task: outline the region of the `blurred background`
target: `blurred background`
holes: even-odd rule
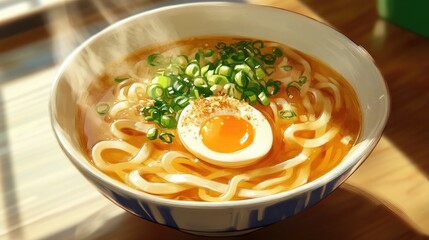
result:
[[[0,0],[0,239],[202,239],[140,219],[120,209],[99,194],[78,172],[69,162],[57,143],[50,126],[48,106],[50,86],[62,62],[74,49],[91,36],[113,23],[132,15],[163,6],[199,1],[171,0]],[[234,0],[240,2],[273,6],[301,13],[331,26],[344,34],[369,52],[384,76],[390,90],[392,103],[390,119],[382,139],[372,154],[351,178],[324,201],[296,216],[248,235],[231,239],[304,239],[371,239],[429,239],[429,106],[429,13],[429,1],[423,0],[406,1],[394,0]]]

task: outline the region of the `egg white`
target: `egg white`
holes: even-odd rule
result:
[[[199,158],[209,163],[219,166],[234,168],[246,166],[256,162],[265,156],[271,148],[273,143],[273,135],[271,127],[267,119],[258,110],[247,104],[241,102],[236,109],[224,109],[220,107],[215,108],[210,114],[205,114],[204,117],[198,117],[201,119],[193,119],[196,115],[200,116],[202,114],[195,114],[196,109],[190,103],[182,112],[178,121],[178,135],[186,149]],[[232,153],[222,153],[211,150],[203,143],[200,133],[202,126],[208,119],[221,115],[237,116],[247,120],[253,128],[254,132],[254,140],[248,147]],[[229,101],[240,101],[232,98]]]

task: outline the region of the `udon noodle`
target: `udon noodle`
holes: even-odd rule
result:
[[[325,64],[305,54],[279,43],[249,39],[220,37],[187,39],[143,49],[107,67],[105,73],[88,89],[88,94],[82,101],[78,122],[84,147],[91,162],[100,170],[123,184],[146,193],[170,199],[198,201],[225,201],[258,198],[286,191],[310,182],[334,168],[347,154],[357,139],[361,124],[361,116],[356,95],[345,79]],[[231,167],[203,160],[192,153],[182,140],[176,122],[185,106],[196,104],[209,96],[217,96],[221,99],[237,98],[244,104],[250,103],[267,119],[272,132],[272,144],[267,154],[251,164]],[[178,99],[178,92],[184,97],[175,105],[167,100],[171,108],[165,118],[154,119],[159,109],[154,99],[175,93],[174,99]],[[187,77],[189,83],[184,91],[176,91],[181,86],[175,76]],[[216,74],[226,76],[227,81],[222,83],[222,76],[210,84],[210,70]],[[220,144],[225,136],[211,134],[213,138]],[[246,83],[236,74],[246,72]],[[257,79],[256,87],[249,87],[253,79]],[[253,141],[267,141],[267,139],[256,139]]]

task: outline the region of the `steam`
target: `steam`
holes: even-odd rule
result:
[[[72,59],[63,73],[63,77],[69,79],[61,87],[72,100],[72,104],[67,103],[61,108],[68,109],[74,109],[76,102],[84,112],[85,108],[93,107],[88,99],[83,99],[84,93],[83,89],[88,89],[90,83],[94,82],[102,73],[106,71],[106,66],[114,62],[118,62],[126,56],[146,46],[164,42],[170,39],[175,39],[179,38],[179,34],[175,31],[174,24],[167,18],[146,17],[137,19],[132,19],[130,23],[118,23],[118,21],[129,15],[136,13],[136,9],[141,12],[132,0],[124,1],[108,1],[96,0],[84,10],[76,11],[72,8],[73,4],[67,4],[52,12],[48,16],[50,25],[49,27],[53,40],[52,44],[55,54],[54,58],[57,63],[61,63],[80,45],[86,40],[99,31],[111,24],[115,24],[114,28],[108,32],[103,32],[101,37],[92,38]],[[157,6],[148,3],[144,5],[146,10]],[[101,15],[93,16],[89,15],[94,11],[99,12]],[[97,118],[89,120],[97,123]],[[65,112],[62,114],[73,116]],[[116,73],[111,73],[108,75],[113,75]]]

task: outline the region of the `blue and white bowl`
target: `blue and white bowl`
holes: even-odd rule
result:
[[[52,125],[61,146],[71,161],[88,180],[93,183],[102,194],[124,209],[142,218],[195,234],[215,236],[235,235],[252,231],[287,218],[313,205],[328,195],[347,179],[368,156],[379,141],[389,113],[389,97],[385,82],[369,54],[342,34],[327,26],[302,15],[276,8],[246,4],[228,3],[199,3],[173,6],[157,9],[139,14],[116,23],[91,38],[74,51],[64,63],[53,84],[50,106]],[[329,65],[345,77],[356,90],[362,108],[363,120],[362,132],[357,143],[343,161],[331,171],[314,181],[289,191],[262,198],[246,200],[215,203],[168,200],[140,192],[113,180],[91,165],[83,152],[76,129],[76,112],[78,101],[85,92],[88,86],[104,68],[110,62],[151,44],[192,37],[209,35],[229,35],[271,40],[285,44],[318,58]]]

